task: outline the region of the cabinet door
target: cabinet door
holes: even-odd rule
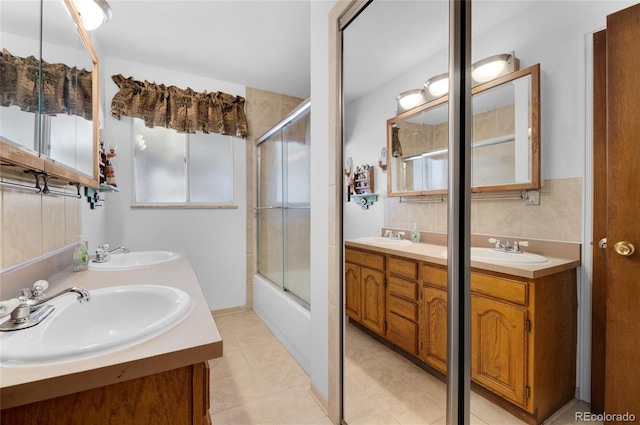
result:
[[[508,400],[522,406],[526,406],[526,348],[527,344],[526,325],[526,310],[521,308],[486,298],[472,295],[471,309],[472,317],[472,328],[471,332],[472,346],[471,358],[472,362],[471,373],[472,379]]]
[[[362,314],[362,324],[377,333],[384,336],[385,332],[384,328],[385,316],[385,277],[384,273],[361,266]]]
[[[359,266],[349,263],[345,263],[345,278],[344,282],[345,288],[345,312],[350,318],[360,323],[362,322],[362,298],[361,271]]]
[[[428,364],[432,366],[443,373],[447,373],[447,294],[445,290],[438,289],[433,287],[423,286],[422,289],[419,310],[419,321],[420,325],[419,334],[419,357]]]

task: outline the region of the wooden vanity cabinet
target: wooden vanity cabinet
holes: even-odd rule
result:
[[[573,398],[575,391],[575,371],[577,311],[576,273],[574,269],[536,279],[526,279],[485,271],[471,270],[471,376],[474,387],[485,395],[493,395],[492,399],[529,423],[540,423]],[[447,344],[447,270],[443,267],[423,262],[421,268],[421,281],[419,331],[419,359],[446,374]],[[513,405],[523,409],[527,414],[509,407]]]
[[[4,425],[93,425],[132,424],[141,425],[176,424],[211,425],[209,386],[209,367],[207,362],[192,365],[118,383],[0,411],[0,422]]]
[[[416,356],[418,352],[418,296],[419,288],[418,281],[419,265],[418,261],[392,256],[388,256],[388,274],[386,319],[387,327],[386,336],[388,340],[412,355]]]
[[[385,306],[386,302],[385,291],[386,284],[385,269],[386,262],[384,254],[368,251],[345,248],[345,311],[350,318],[380,335],[385,336]]]
[[[526,408],[530,391],[527,380],[527,345],[529,324],[527,306],[528,283],[475,272],[471,275],[471,379],[518,406]]]
[[[539,424],[572,399],[575,393],[577,326],[577,293],[576,270],[572,269],[534,279],[530,279],[473,268],[471,272],[471,376],[474,389],[527,422]],[[447,271],[445,266],[383,253],[346,247],[345,266],[345,307],[349,317],[373,330],[390,342],[443,374],[447,373]]]
[[[445,268],[422,263],[421,270],[421,284],[419,308],[419,358],[426,363],[444,374],[447,374],[447,272]]]

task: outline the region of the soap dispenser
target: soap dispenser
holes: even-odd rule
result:
[[[413,225],[412,229],[410,233],[411,241],[415,243],[421,242],[420,241],[420,233],[417,229],[417,227],[416,223],[413,223]]]
[[[74,272],[86,270],[88,269],[88,252],[87,247],[85,242],[81,241],[82,242],[78,242],[73,254],[73,270]]]

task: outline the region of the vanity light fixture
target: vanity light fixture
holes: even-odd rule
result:
[[[424,89],[413,89],[401,93],[401,94],[396,97],[397,105],[397,113],[399,114],[406,111],[414,108],[427,102],[426,101],[425,93]]]
[[[90,31],[94,30],[101,26],[104,23],[110,20],[112,16],[112,11],[110,6],[106,0],[72,0],[82,21],[85,30]]]
[[[429,78],[424,84],[424,89],[414,89],[405,91],[396,97],[398,115],[404,112],[448,94],[449,88],[449,73],[447,72]],[[515,56],[515,52],[508,54],[499,54],[488,57],[474,63],[471,69],[473,87],[490,81],[513,72],[519,70],[519,60]]]
[[[448,93],[449,89],[449,73],[444,73],[433,77],[426,81],[424,84],[426,90],[430,96],[431,100],[436,99],[443,96]]]
[[[514,52],[510,54],[499,54],[491,56],[474,63],[471,72],[474,86],[487,82],[499,77],[515,71],[519,69],[519,59],[516,58]]]

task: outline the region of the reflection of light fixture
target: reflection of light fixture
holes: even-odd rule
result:
[[[142,134],[137,133],[135,136],[134,148],[138,151],[142,151],[146,149],[147,146]]]
[[[379,166],[382,170],[386,170],[387,168],[387,151],[386,147],[381,148],[381,152],[378,161]]]
[[[427,80],[424,84],[424,89],[416,89],[405,91],[396,97],[398,114],[414,108],[418,106],[437,99],[449,93],[449,73],[442,73]],[[473,64],[471,70],[473,87],[490,81],[513,72],[519,70],[519,61],[513,52],[510,54],[497,54],[481,60]]]
[[[111,8],[106,0],[72,0],[80,16],[84,28],[88,31],[95,30],[103,24],[111,19],[112,13]]]
[[[424,89],[413,89],[401,93],[401,94],[396,97],[397,105],[397,112],[398,114],[411,109],[422,104],[426,103],[425,94]]]
[[[345,176],[349,177],[351,174],[353,170],[353,162],[352,157],[349,157],[345,159],[344,172]]]
[[[431,97],[434,99],[438,98],[448,93],[449,89],[449,73],[443,73],[431,78],[424,83],[425,88]]]
[[[481,60],[472,65],[472,77],[474,86],[480,84],[487,82],[499,77],[515,71],[519,69],[519,61],[512,52],[511,54],[497,54]]]

